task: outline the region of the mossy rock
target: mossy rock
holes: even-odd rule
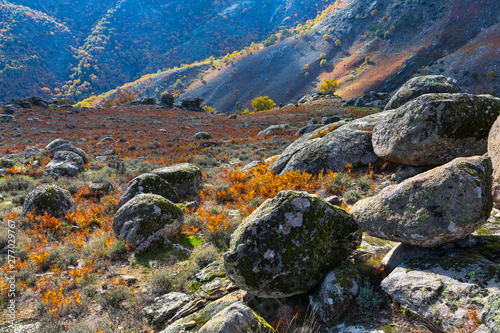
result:
[[[172,186],[181,200],[189,196],[196,196],[202,185],[203,180],[203,176],[200,168],[190,163],[183,163],[153,170],[152,173],[156,174]]]
[[[386,106],[384,110],[390,110],[398,108],[411,100],[425,94],[434,93],[457,93],[461,92],[455,81],[453,79],[440,75],[429,75],[427,76],[420,76],[411,79],[407,82],[395,93]]]
[[[459,157],[482,155],[487,152],[487,141],[490,130],[495,121],[500,115],[500,98],[496,98],[489,95],[458,94],[429,94],[423,95],[411,101],[391,112],[374,127],[372,140],[374,152],[380,157],[387,160],[408,165],[441,165]]]
[[[115,233],[120,240],[126,240],[135,248],[134,253],[141,254],[170,246],[171,240],[179,234],[183,220],[183,213],[181,209],[169,200],[161,196],[153,194],[139,194],[123,205],[116,213],[113,220],[113,229]]]
[[[399,184],[384,188],[378,195],[358,201],[352,208],[350,212],[360,227],[370,235],[380,238],[427,248],[441,246],[464,238],[487,222],[492,208],[492,169],[490,157],[479,157],[459,158],[443,166],[435,168],[406,180]]]
[[[493,189],[494,203],[495,208],[500,208],[500,117],[498,117],[491,129],[489,134],[488,141],[488,155],[491,157],[494,171],[493,177],[494,181]]]
[[[355,297],[358,295],[362,280],[361,276],[356,266],[349,261],[345,261],[339,266],[335,268],[330,272],[314,295],[310,299],[310,303],[312,308],[322,321],[328,325],[334,325],[340,319],[349,313],[355,301]]]
[[[147,193],[159,195],[175,203],[179,203],[179,198],[177,194],[171,185],[156,174],[151,173],[147,173],[139,176],[135,178],[127,184],[122,196],[118,203],[118,207],[122,206],[129,201],[138,194]]]
[[[84,170],[84,163],[81,157],[77,154],[73,152],[67,151],[57,151],[54,156],[52,160],[46,165],[46,170],[44,171],[48,174],[58,176],[74,177]]]
[[[329,270],[337,266],[350,255],[360,244],[362,234],[349,214],[340,208],[329,204],[319,197],[304,192],[282,191],[274,198],[265,202],[243,221],[232,236],[230,250],[224,254],[224,267],[230,278],[237,286],[261,297],[284,297],[306,293],[319,284],[326,275]]]
[[[450,250],[444,255],[440,252],[430,258],[408,260],[400,265],[386,278],[382,282],[381,287],[387,294],[404,307],[431,322],[438,328],[447,332],[457,331],[467,325],[472,312],[476,313],[483,324],[492,332],[497,332],[499,322],[498,311],[499,307],[500,264],[489,260],[482,256],[479,247],[463,250]]]
[[[76,210],[76,205],[69,192],[55,185],[45,184],[36,188],[28,194],[25,200],[22,211],[22,216],[26,216],[30,212],[34,211],[38,215],[42,215],[45,213],[55,217],[62,217],[67,213]]]
[[[205,324],[198,332],[201,333],[272,333],[276,332],[263,318],[259,316],[248,306],[241,302],[235,302],[218,313]]]
[[[5,158],[0,158],[0,168],[10,168],[14,167],[14,163],[10,160]]]

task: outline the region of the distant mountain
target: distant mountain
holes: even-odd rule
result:
[[[457,79],[467,92],[500,94],[500,42],[499,25],[500,1],[460,0],[381,0],[375,1],[353,0],[337,1],[322,13],[313,24],[305,25],[293,31],[294,35],[265,48],[231,58],[232,64],[218,68],[214,67],[203,73],[204,81],[188,76],[182,77],[187,87],[179,99],[190,97],[203,97],[206,104],[226,113],[249,107],[251,99],[263,95],[268,96],[277,103],[287,103],[317,89],[318,85],[327,77],[340,81],[339,94],[347,99],[373,90],[390,92],[395,90],[411,76],[421,74],[445,74]],[[148,76],[146,81],[142,80],[129,84],[118,91],[140,96],[151,94],[157,96],[166,88],[175,91],[170,82],[162,82],[161,77],[172,77],[175,72]],[[115,97],[115,92],[94,100],[97,105]]]
[[[0,39],[0,100],[36,95],[44,96],[69,97],[79,100],[92,94],[98,94],[138,78],[145,74],[204,59],[212,56],[219,57],[266,38],[272,33],[316,16],[328,2],[324,0],[263,0],[259,1],[223,0],[192,0],[170,1],[148,0],[75,0],[22,0],[0,1],[0,16],[2,27]]]

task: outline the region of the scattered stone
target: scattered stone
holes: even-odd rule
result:
[[[314,296],[310,296],[309,300],[312,308],[323,322],[330,326],[335,324],[337,320],[348,314],[358,294],[362,278],[356,266],[349,261],[345,261],[339,266],[333,269],[327,276]]]
[[[172,292],[156,298],[155,298],[152,304],[146,307],[141,310],[142,315],[146,318],[149,324],[159,329],[161,329],[163,325],[175,315],[179,309],[180,309],[185,305],[191,300],[189,296],[183,293],[176,292]]]
[[[28,159],[29,159],[38,155],[43,151],[39,148],[35,146],[27,146],[25,152],[25,158]]]
[[[198,140],[209,140],[213,138],[212,135],[206,132],[197,132],[193,137],[193,139]]]
[[[283,130],[291,128],[286,124],[281,124],[279,125],[274,125],[270,126],[264,130],[258,133],[257,136],[275,135],[282,134],[283,132]]]
[[[5,108],[2,113],[6,115],[13,115],[15,111],[14,110],[14,109],[9,108]]]
[[[5,158],[0,158],[0,168],[5,168],[5,169],[14,167],[14,162],[9,159]]]
[[[15,120],[15,116],[6,114],[0,114],[0,122],[8,122],[13,121]]]
[[[363,97],[354,97],[356,98],[349,99],[345,101],[342,105],[342,107],[352,106],[359,107],[364,107],[366,103],[366,102]]]
[[[358,201],[352,208],[350,212],[361,228],[372,236],[422,247],[437,247],[464,238],[485,223],[490,215],[492,204],[491,188],[492,178],[492,170],[490,157],[471,157],[469,158],[459,158],[443,166],[438,167],[409,179],[397,185],[386,187],[376,196]]]
[[[157,103],[156,99],[153,97],[144,97],[142,98],[138,98],[130,102],[129,104],[134,106],[135,105],[156,105]]]
[[[448,77],[440,75],[430,75],[426,76],[421,76],[413,78],[404,84],[393,96],[386,105],[385,110],[390,110],[398,108],[413,99],[425,94],[434,93],[461,93],[460,89],[457,85],[456,81]]]
[[[242,172],[248,172],[253,169],[259,166],[260,165],[264,164],[264,162],[260,160],[256,160],[247,164],[242,168],[239,170]]]
[[[187,322],[183,324],[184,327],[188,329],[190,329],[196,326],[197,326],[197,325],[196,321],[192,320],[192,321]]]
[[[165,198],[174,203],[179,203],[179,198],[177,194],[171,185],[160,177],[159,175],[151,173],[145,173],[135,178],[127,184],[123,192],[123,194],[118,203],[118,207],[122,207],[126,203],[136,196],[140,194],[147,193],[159,195]]]
[[[500,99],[487,95],[451,94],[425,94],[392,111],[377,124],[373,131],[373,144],[374,152],[381,158],[399,163],[413,165],[438,165],[446,163],[458,157],[481,155],[487,152],[487,143],[489,131],[500,113]]]
[[[182,210],[173,203],[161,196],[154,194],[139,194],[122,206],[116,213],[113,219],[113,229],[119,240],[125,240],[136,249],[133,251],[138,254],[144,253],[150,250],[168,247],[171,239],[179,234],[183,220],[183,215]]]
[[[23,217],[29,213],[34,211],[35,214],[40,215],[47,213],[52,216],[57,217],[62,217],[67,213],[76,210],[76,205],[69,192],[55,185],[47,184],[39,186],[29,193],[24,202],[22,212]]]
[[[339,197],[334,195],[335,196],[331,196],[325,199],[326,202],[332,205],[336,206],[340,206],[342,204],[343,200],[343,199]]]
[[[105,181],[106,182],[93,183],[89,185],[89,189],[93,196],[98,197],[96,198],[101,198],[104,196],[109,194],[114,191],[114,187],[112,183]]]
[[[276,332],[264,319],[259,316],[250,308],[241,302],[236,302],[225,308],[209,320],[198,332],[201,333],[249,333],[253,332],[255,333]]]
[[[115,140],[111,137],[105,137],[101,139],[100,142],[114,142]]]
[[[72,145],[69,141],[61,139],[57,139],[49,143],[45,148],[45,149],[50,155],[54,155],[56,152],[61,151],[70,151],[75,153],[79,155],[82,159],[84,163],[85,164],[89,163],[89,159],[88,156],[83,150]]]
[[[229,116],[229,119],[237,119],[237,115],[236,115],[233,114]]]
[[[230,250],[224,254],[225,269],[230,279],[238,286],[260,297],[285,297],[308,292],[318,284],[332,268],[336,267],[356,249],[361,241],[361,233],[350,216],[343,209],[330,205],[320,198],[303,192],[283,191],[274,198],[265,202],[243,221],[232,235]],[[316,230],[323,230],[319,234]]]
[[[296,135],[299,136],[309,133],[313,132],[318,129],[324,127],[324,125],[322,124],[316,124],[314,125],[310,125],[303,127],[298,130],[297,129]]]
[[[330,116],[328,117],[323,117],[320,122],[320,124],[324,125],[328,125],[334,123],[335,123],[341,120],[341,118],[337,116]]]
[[[378,159],[377,155],[373,152],[372,139],[372,131],[374,127],[387,113],[382,112],[352,121],[344,120],[333,125],[327,125],[311,133],[306,134],[288,146],[275,162],[268,168],[279,175],[289,171],[297,170],[314,174],[324,171],[330,170],[336,172],[345,170],[348,162],[355,167],[373,163]]]
[[[161,97],[160,98],[160,103],[163,104],[168,107],[173,107],[175,101],[175,97],[172,94],[168,93],[162,93]]]
[[[203,98],[197,97],[199,98],[186,98],[181,101],[181,107],[189,111],[192,111],[203,112],[201,105],[203,102]]]
[[[57,151],[54,156],[52,160],[47,164],[45,172],[48,174],[54,175],[58,177],[62,176],[71,177],[76,176],[80,172],[84,171],[84,163],[81,157],[77,154],[73,152],[69,151]]]
[[[181,200],[189,196],[196,196],[202,185],[203,179],[202,173],[200,168],[190,163],[184,163],[156,169],[151,172],[158,175],[172,186]]]

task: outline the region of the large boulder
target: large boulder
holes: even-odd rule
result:
[[[168,107],[173,107],[175,101],[175,97],[172,94],[168,93],[162,93],[160,99],[160,103]]]
[[[181,101],[181,107],[186,109],[187,110],[192,111],[203,112],[203,107],[202,109],[201,105],[203,102],[203,98],[197,97],[199,98],[186,98]]]
[[[171,185],[156,174],[151,173],[147,173],[139,176],[130,181],[124,189],[123,194],[118,203],[118,207],[122,207],[126,203],[139,194],[145,193],[149,193],[159,195],[173,202],[174,203],[178,203],[179,201],[177,194]]]
[[[225,270],[236,285],[260,297],[285,297],[308,292],[323,280],[330,269],[336,267],[358,247],[361,241],[361,232],[355,224],[350,215],[340,208],[329,204],[319,197],[304,192],[282,191],[274,198],[266,201],[241,223],[232,236],[230,250],[224,254]]]
[[[250,308],[242,302],[235,302],[218,313],[207,322],[197,333],[267,333],[276,332],[264,319],[259,316]]]
[[[298,170],[316,174],[323,170],[330,170],[336,172],[345,170],[347,162],[354,166],[367,165],[374,162],[378,159],[377,155],[373,152],[372,139],[372,130],[379,120],[389,113],[382,112],[348,122],[346,120],[338,122],[333,125],[327,125],[303,136],[287,147],[275,162],[271,165],[269,169],[276,173],[282,174],[289,171]]]
[[[457,85],[456,81],[450,78],[440,75],[429,75],[427,76],[420,76],[411,79],[402,86],[392,97],[386,105],[385,110],[390,110],[398,108],[411,100],[425,94],[434,93],[458,93],[462,91],[460,89]]]
[[[66,176],[71,177],[75,176],[80,172],[84,171],[84,163],[81,157],[77,154],[73,152],[69,151],[57,151],[54,156],[52,160],[46,165],[46,173],[49,174],[59,176]]]
[[[323,322],[330,326],[335,324],[337,320],[349,313],[355,301],[355,298],[358,294],[362,279],[357,267],[349,261],[346,261],[331,271],[327,276],[319,289],[314,296],[310,296],[310,303],[312,308]]]
[[[481,155],[486,153],[488,136],[490,129],[500,113],[500,99],[487,95],[451,94],[427,94],[419,97],[392,111],[376,125],[373,131],[373,144],[374,152],[381,158],[399,163],[413,165],[438,165],[446,163],[458,157]]]
[[[477,327],[482,323],[483,332],[498,332],[500,327],[500,319],[498,312],[500,301],[500,265],[498,260],[493,261],[480,254],[485,249],[469,250],[454,251],[422,259],[412,259],[401,264],[386,278],[382,282],[381,287],[387,294],[404,307],[431,322],[440,330],[448,332],[460,332],[466,327]],[[489,245],[498,247],[498,238],[495,243]]]
[[[170,240],[179,234],[183,220],[183,214],[182,209],[170,201],[161,196],[153,194],[139,194],[122,206],[116,213],[113,220],[113,229],[115,233],[120,240],[125,240],[136,249],[133,252],[141,254],[154,249],[165,248],[171,245]]]
[[[196,196],[202,185],[203,176],[200,168],[190,163],[183,163],[153,170],[152,173],[159,175],[163,179],[170,184],[171,184],[180,199],[190,196]]]
[[[35,146],[27,146],[25,152],[25,158],[28,159],[38,156],[42,151],[41,149]]]
[[[489,157],[472,157],[468,158],[459,158],[443,166],[435,168],[406,180],[399,184],[386,187],[377,195],[357,202],[352,208],[350,212],[360,227],[372,236],[422,247],[437,247],[464,238],[485,223],[489,217],[492,207],[492,197],[491,193],[492,175],[491,161]]]
[[[57,139],[55,140],[54,140],[45,147],[45,149],[50,155],[54,155],[56,152],[61,151],[70,151],[75,153],[79,155],[82,159],[85,165],[89,162],[89,158],[87,154],[81,149],[72,145],[69,141],[61,139]]]
[[[62,217],[67,213],[76,210],[76,205],[69,192],[55,185],[47,184],[39,186],[29,193],[24,202],[22,212],[22,216],[25,216],[32,211],[38,215],[48,214],[55,217]]]
[[[9,159],[5,158],[0,158],[0,168],[10,168],[14,167],[14,162]]]
[[[494,204],[495,208],[500,208],[500,116],[495,122],[492,127],[489,134],[488,141],[488,155],[492,158],[493,172],[493,194]]]

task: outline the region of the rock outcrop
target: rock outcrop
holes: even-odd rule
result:
[[[315,174],[319,173],[322,170],[331,170],[335,172],[346,170],[346,164],[349,163],[354,166],[368,165],[369,163],[373,163],[378,159],[377,155],[373,152],[372,139],[372,131],[374,127],[388,113],[378,113],[349,122],[343,121],[322,127],[311,133],[309,133],[300,138],[287,147],[279,157],[269,168],[276,173],[282,174],[288,171],[298,170]]]
[[[373,144],[374,152],[381,158],[399,163],[413,165],[438,165],[446,163],[458,157],[481,155],[486,153],[488,136],[491,127],[500,114],[500,99],[487,95],[451,94],[427,94],[416,98],[390,113],[376,125],[373,131]]]
[[[425,76],[421,76],[413,78],[406,82],[392,97],[386,105],[385,110],[390,110],[398,108],[413,99],[425,94],[434,93],[460,93],[461,91],[454,79],[440,75],[429,75]]]
[[[490,157],[471,157],[469,158],[459,158],[443,166],[435,168],[406,180],[399,184],[384,188],[378,195],[357,202],[352,208],[350,212],[360,227],[372,236],[422,247],[437,247],[464,238],[485,223],[490,215],[492,204],[491,188],[492,180],[492,169]]]
[[[274,198],[265,202],[243,221],[232,236],[230,250],[224,254],[225,270],[236,285],[259,297],[285,297],[308,292],[322,281],[329,270],[337,266],[359,246],[361,239],[361,232],[352,220],[351,216],[342,209],[329,204],[319,197],[302,192],[282,191]]]
[[[492,158],[493,172],[493,194],[494,204],[495,208],[500,208],[500,116],[495,122],[492,127],[489,134],[488,141],[488,155]]]
[[[84,163],[81,157],[77,154],[71,151],[65,151],[61,150],[56,152],[53,158],[46,166],[45,173],[59,177],[61,176],[73,177],[84,170]]]

